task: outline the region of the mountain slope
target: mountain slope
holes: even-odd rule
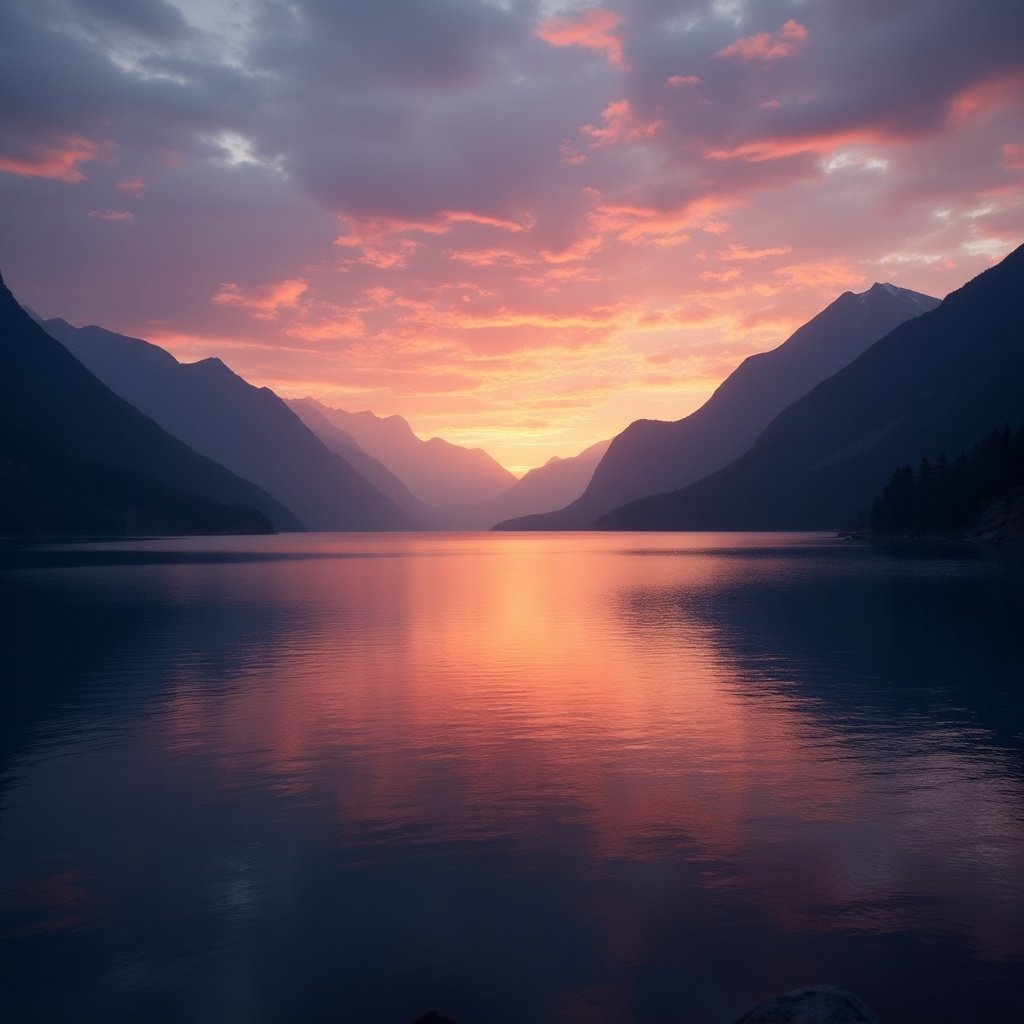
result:
[[[290,511],[262,490],[187,447],[111,391],[23,311],[0,278],[0,493],[0,530],[7,533],[118,535],[136,533],[266,532],[272,528],[302,529]]]
[[[947,297],[937,309],[901,325],[776,418],[748,452],[725,468],[686,489],[633,502],[598,520],[599,527],[620,529],[831,529],[850,525],[884,483],[894,465],[918,462],[923,455],[966,448],[998,422],[1018,422],[1024,415],[1024,250],[1021,246],[1000,263]]]
[[[453,514],[464,528],[488,529],[498,522],[511,518],[541,513],[562,508],[583,493],[611,442],[607,439],[596,443],[574,456],[564,458],[554,457],[544,464],[529,471],[506,490],[491,500]]]
[[[569,507],[547,516],[499,524],[502,529],[568,529],[586,527],[602,514],[633,499],[680,488],[716,471],[747,450],[761,431],[785,407],[850,362],[895,326],[938,306],[938,299],[885,284],[878,284],[858,295],[847,291],[775,349],[746,358],[698,411],[676,422],[641,420],[633,423],[614,439],[585,493]]]
[[[255,483],[293,510],[306,528],[317,531],[403,529],[416,525],[410,516],[368,482],[344,458],[328,450],[272,390],[251,386],[215,357],[188,364],[179,363],[169,352],[142,340],[130,338],[93,326],[77,328],[60,319],[45,320],[43,327],[115,392],[191,447]]]
[[[419,500],[435,506],[476,504],[492,499],[515,483],[516,478],[481,449],[467,449],[435,437],[425,441],[416,436],[407,422],[401,416],[379,417],[370,411],[350,412],[331,408],[307,398],[289,403],[294,407],[299,404],[314,408],[332,424],[352,436],[361,449],[381,462],[400,479]]]
[[[333,424],[312,404],[307,404],[301,401],[286,401],[287,406],[328,449],[343,457],[362,477],[420,522],[428,524],[432,522],[432,513],[425,504],[417,499],[400,479],[377,459],[365,452],[348,432]]]

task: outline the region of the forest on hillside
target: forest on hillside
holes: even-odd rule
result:
[[[933,461],[924,457],[916,470],[907,464],[896,469],[872,504],[870,524],[872,533],[920,536],[966,534],[977,528],[987,516],[1009,511],[1024,488],[1024,426],[1023,422],[1015,431],[1007,424],[993,430],[969,451],[961,451],[951,459],[943,452]]]

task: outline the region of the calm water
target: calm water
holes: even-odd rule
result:
[[[726,1022],[766,996],[823,980],[854,989],[890,1024],[1024,1021],[1024,562],[1019,556],[878,551],[808,535],[333,535],[147,542],[3,553],[0,580],[3,687],[0,749],[0,1018],[6,1021],[379,1022],[403,1023],[437,1005],[467,1024]]]

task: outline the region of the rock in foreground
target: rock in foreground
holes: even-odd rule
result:
[[[880,1024],[879,1018],[858,998],[850,993],[830,985],[819,985],[792,991],[768,1000],[737,1019],[733,1024]]]

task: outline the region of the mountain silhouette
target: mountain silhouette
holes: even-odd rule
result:
[[[380,417],[369,411],[349,412],[328,407],[310,398],[290,401],[289,405],[301,415],[303,408],[316,410],[333,425],[349,434],[363,451],[377,459],[401,480],[417,499],[431,506],[472,505],[492,499],[515,483],[517,478],[481,449],[468,449],[436,437],[425,441],[419,438],[401,416]],[[307,423],[316,432],[315,420]]]
[[[348,432],[330,422],[314,405],[299,400],[286,402],[287,406],[326,447],[344,458],[361,476],[412,516],[416,521],[430,525],[436,519],[431,509],[416,498],[401,480],[378,460],[365,452]]]
[[[595,469],[611,443],[610,438],[589,446],[577,455],[563,458],[553,457],[544,464],[528,471],[510,487],[494,498],[474,506],[446,510],[454,524],[464,529],[489,529],[502,520],[560,509],[583,493],[592,477]]]
[[[159,346],[93,326],[76,328],[60,318],[43,321],[43,327],[112,390],[191,447],[254,483],[292,510],[307,530],[322,531],[408,529],[417,525],[412,517],[362,477],[346,459],[329,450],[271,389],[252,386],[215,357],[183,364]]]
[[[618,529],[830,529],[850,526],[884,485],[894,466],[912,464],[937,451],[956,452],[971,445],[997,422],[1019,422],[1024,415],[1024,250],[1021,246],[1000,263],[949,295],[936,309],[897,327],[846,367],[779,414],[745,454],[720,471],[684,489],[630,503],[597,520],[598,527]]]
[[[718,470],[743,453],[777,414],[827,377],[840,370],[897,325],[937,307],[938,299],[887,284],[876,284],[863,294],[844,293],[775,349],[746,358],[697,411],[676,422],[637,420],[615,437],[582,496],[567,507],[553,513],[500,523],[498,529],[572,529],[588,527],[597,517],[636,498],[678,489]]]
[[[258,487],[193,451],[106,387],[74,357],[26,314],[0,279],[0,532],[9,535],[122,535],[184,533],[248,533],[302,528],[290,511]]]

